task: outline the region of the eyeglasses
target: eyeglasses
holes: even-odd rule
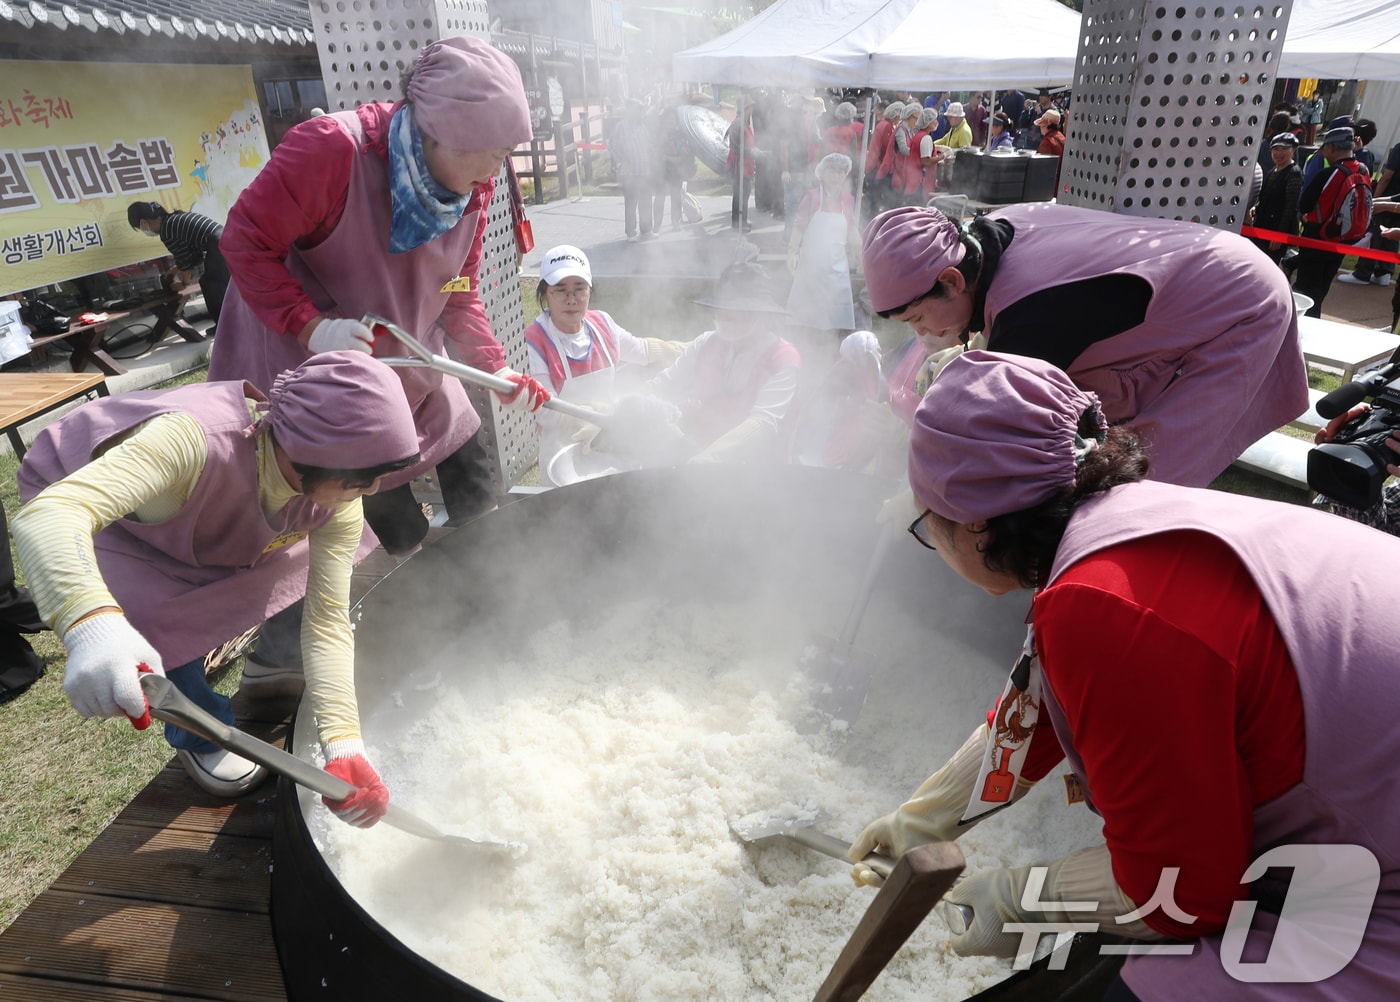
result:
[[[587,285],[581,288],[568,288],[561,286],[554,286],[546,288],[547,293],[562,299],[575,298],[580,299],[589,298],[591,290]]]
[[[937,550],[936,546],[928,539],[926,518],[931,513],[931,509],[925,509],[908,527],[908,532],[923,546],[931,550]]]

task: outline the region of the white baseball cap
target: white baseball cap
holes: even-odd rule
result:
[[[570,277],[580,277],[591,286],[592,282],[590,261],[581,249],[571,245],[560,245],[550,249],[545,255],[541,267],[541,279],[548,285],[555,285]]]

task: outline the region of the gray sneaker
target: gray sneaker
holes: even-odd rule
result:
[[[1379,275],[1373,276],[1370,280],[1371,284],[1383,287],[1390,286],[1392,277],[1389,273],[1384,273]]]
[[[1342,273],[1337,276],[1337,281],[1347,284],[1365,285],[1370,284],[1370,279],[1363,277],[1359,277],[1352,273]]]

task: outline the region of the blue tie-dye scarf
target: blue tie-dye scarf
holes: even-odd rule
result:
[[[425,163],[420,132],[413,123],[412,105],[404,104],[392,117],[388,144],[392,209],[389,249],[391,253],[407,252],[451,230],[460,221],[471,195],[459,195],[444,188],[434,180]]]

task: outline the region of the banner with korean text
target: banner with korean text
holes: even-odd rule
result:
[[[249,66],[36,62],[0,60],[0,296],[116,268],[167,254],[163,245],[128,226],[127,206],[134,201],[155,201],[169,210],[190,210],[224,222],[230,206],[268,158],[268,146]]]

